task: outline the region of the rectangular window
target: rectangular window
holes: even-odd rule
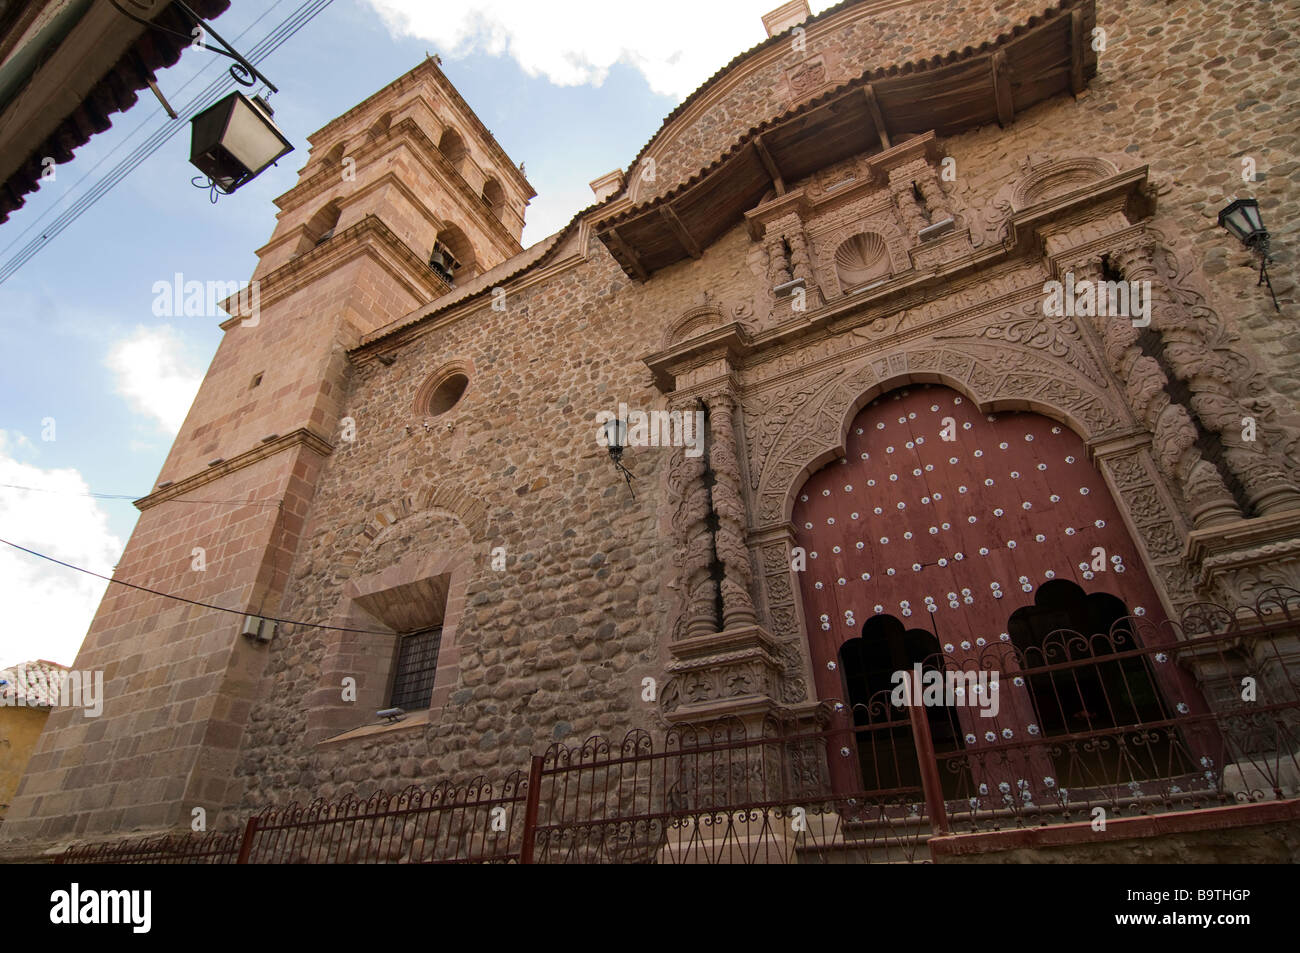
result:
[[[391,705],[409,711],[427,709],[430,705],[443,627],[438,626],[400,636],[398,645]]]

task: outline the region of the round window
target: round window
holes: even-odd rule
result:
[[[438,416],[447,412],[457,405],[462,398],[469,384],[469,379],[464,373],[456,372],[446,376],[433,387],[424,404],[424,412],[431,416]]]

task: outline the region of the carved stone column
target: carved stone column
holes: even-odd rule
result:
[[[915,242],[918,234],[929,225],[916,199],[913,189],[914,172],[909,164],[889,171],[889,186],[904,225],[910,244]]]
[[[717,587],[710,570],[713,554],[713,541],[708,525],[710,509],[710,494],[704,480],[706,465],[704,455],[688,457],[684,447],[674,447],[671,459],[671,482],[677,493],[678,504],[672,520],[680,563],[679,578],[682,584],[683,614],[677,636],[687,638],[715,631],[714,621]],[[695,412],[695,401],[688,401],[672,407],[684,414]]]
[[[810,255],[808,250],[807,241],[801,228],[787,236],[791,249],[791,269],[794,278],[802,278],[805,283],[805,287],[810,290],[814,287]]]
[[[772,288],[778,287],[791,281],[792,277],[785,245],[784,235],[777,229],[769,228],[764,236],[765,246],[768,253],[768,280]]]
[[[674,456],[675,473],[680,473],[681,490],[674,518],[685,598],[683,620],[668,648],[667,682],[660,696],[662,713],[668,721],[704,723],[723,718],[739,718],[749,729],[758,730],[765,715],[779,705],[783,668],[777,644],[759,623],[752,595],[753,568],[745,534],[748,521],[736,436],[738,403],[731,386],[729,366],[721,359],[718,378],[695,385],[709,411],[708,467],[713,473],[713,487],[705,487],[705,457]],[[714,582],[720,565],[721,584]],[[721,620],[717,615],[721,596]]]
[[[915,180],[929,210],[932,224],[954,217],[946,195],[940,186],[933,167],[927,163],[924,170]]]
[[[1248,403],[1247,381],[1234,371],[1206,339],[1204,323],[1188,317],[1159,273],[1155,263],[1153,243],[1143,243],[1119,250],[1114,257],[1126,280],[1149,283],[1153,329],[1160,333],[1165,357],[1173,371],[1191,390],[1190,404],[1203,425],[1219,435],[1227,465],[1245,488],[1251,506],[1260,515],[1300,508],[1300,489],[1288,476],[1280,461],[1275,459],[1262,442],[1242,440],[1243,418],[1255,416]]]
[[[1128,404],[1154,436],[1153,451],[1160,470],[1187,500],[1194,525],[1199,528],[1229,523],[1241,518],[1241,512],[1219,474],[1195,446],[1197,437],[1195,427],[1186,409],[1171,400],[1165,388],[1169,380],[1155,359],[1143,354],[1138,344],[1139,331],[1127,317],[1094,314],[1091,319],[1101,340],[1108,365],[1122,385]],[[1098,282],[1102,280],[1100,257],[1093,257],[1071,265],[1076,285],[1083,280]]]
[[[747,515],[741,489],[742,485],[733,415],[736,405],[735,399],[728,393],[716,392],[704,397],[708,409],[711,440],[709,459],[715,480],[711,491],[713,510],[717,518],[716,553],[725,570],[721,586],[725,629],[756,624],[757,620],[751,596],[752,568],[746,539]]]

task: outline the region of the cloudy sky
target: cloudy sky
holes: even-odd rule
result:
[[[278,123],[299,149],[242,191],[211,206],[206,193],[190,186],[187,131],[183,129],[0,286],[6,348],[0,367],[0,537],[96,572],[111,574],[139,514],[126,497],[143,496],[153,483],[220,337],[215,318],[155,317],[153,284],[179,273],[199,280],[246,281],[274,224],[273,198],[291,187],[306,158],[307,135],[418,63],[428,52],[442,55],[444,70],[510,155],[523,163],[539,195],[528,210],[525,246],[546,237],[593,200],[587,182],[628,163],[677,103],[734,55],[764,39],[761,17],[779,0],[660,0],[648,6],[593,0],[481,0],[461,5],[409,0],[337,0],[258,67],[281,89],[272,99]],[[0,635],[0,667],[38,657],[71,665],[106,584],[0,545],[0,596],[9,611]],[[0,264],[8,261],[144,139],[169,122],[147,90],[135,108],[114,118],[114,129],[96,137],[0,227]],[[237,1],[213,25],[246,52],[299,5],[299,0]],[[179,107],[225,69],[223,57],[191,49],[160,78],[161,91]]]

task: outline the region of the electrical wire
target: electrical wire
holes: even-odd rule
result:
[[[42,211],[39,216],[0,251],[0,255],[6,254],[29,233],[43,223],[63,203],[76,194],[77,190],[102,166],[143,130],[152,124],[155,118],[164,111],[160,105],[151,115],[133,128],[131,132],[114,146],[107,154],[102,157],[68,190],[56,200],[54,204]],[[286,0],[277,0],[268,7],[237,36],[235,42],[239,42],[260,22]],[[171,93],[173,97],[177,96],[207,72],[206,66],[192,75]],[[214,85],[220,79],[214,79],[209,85]]]
[[[81,493],[45,488],[40,488],[9,484],[0,484],[0,488],[49,493],[53,494],[111,500],[133,501],[147,497],[149,494],[128,495],[124,494],[108,494],[91,492]],[[273,500],[209,500],[176,498],[165,502],[175,502],[229,505],[259,505],[276,506],[280,505],[279,501]]]
[[[46,209],[28,226],[17,234],[13,241],[6,245],[0,255],[8,255],[10,249],[20,242],[31,230],[36,228],[49,218],[62,203],[77,194],[77,190],[89,180],[100,167],[120,151],[149,125],[153,125],[153,120],[163,112],[160,104],[154,113],[138,125],[104,156],[87,170],[85,175],[78,179],[74,186],[59,197],[55,203]],[[259,23],[269,16],[270,12],[280,6],[286,0],[275,0],[277,1],[261,12],[257,18],[244,28],[235,39],[235,43],[239,42]],[[203,67],[174,90],[171,96],[177,96],[209,70],[208,66]],[[210,88],[220,81],[219,77],[208,84]]]
[[[202,602],[171,594],[147,587],[127,582],[89,570],[22,546],[0,537],[1,543],[28,554],[105,581],[168,599],[199,607],[245,616],[250,614],[245,610],[229,608]],[[328,625],[273,617],[261,617],[276,623],[336,631],[393,636],[393,632],[387,631]]]
[[[159,129],[93,186],[56,220],[0,267],[0,283],[6,281],[60,233],[170,139],[196,115],[213,104],[236,83],[227,71],[183,108],[184,121],[171,121]],[[275,51],[331,4],[334,0],[306,0],[249,52],[246,60],[255,65]]]

